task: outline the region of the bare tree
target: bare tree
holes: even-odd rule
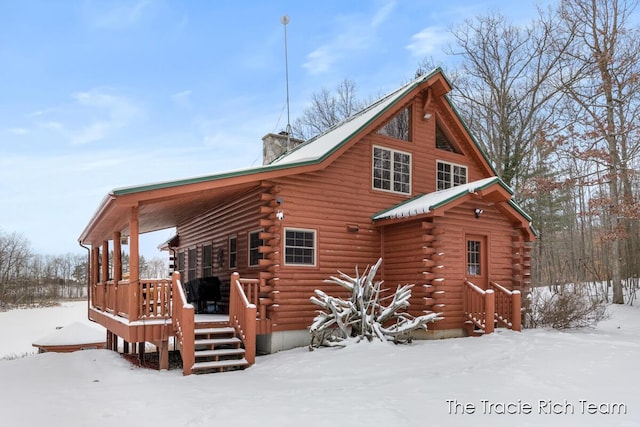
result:
[[[161,278],[168,277],[169,272],[168,267],[168,262],[164,259],[160,257],[152,257],[149,261],[145,263],[145,268],[141,270],[141,274],[140,272],[142,278]]]
[[[638,217],[638,204],[632,188],[632,165],[640,149],[638,142],[638,125],[640,118],[640,31],[630,28],[630,17],[637,5],[636,0],[593,0],[573,1],[563,0],[561,4],[561,15],[567,27],[576,28],[578,37],[570,53],[575,68],[582,72],[578,83],[565,85],[565,92],[571,97],[575,123],[572,132],[573,143],[570,148],[580,160],[590,162],[594,168],[600,166],[607,170],[601,181],[607,188],[590,201],[598,206],[606,232],[601,236],[608,244],[608,258],[613,291],[613,303],[624,304],[622,280],[623,267],[621,257],[633,223],[626,220]]]
[[[557,125],[555,121],[557,107],[561,97],[559,77],[563,70],[565,59],[561,54],[570,45],[573,36],[571,32],[560,32],[552,14],[541,11],[537,19],[528,26],[522,27],[508,23],[504,16],[494,13],[465,21],[464,25],[453,31],[457,46],[451,49],[451,53],[462,57],[463,63],[457,74],[455,91],[451,95],[456,99],[464,117],[473,134],[479,139],[499,176],[519,194],[525,182],[535,172],[537,159],[545,159],[553,147],[549,145],[552,133]]]
[[[0,231],[0,301],[5,301],[10,285],[23,275],[27,268],[29,259],[31,255],[30,246],[28,241],[23,235],[16,233],[6,234]]]
[[[336,87],[333,91],[323,87],[319,92],[313,93],[311,99],[311,105],[304,110],[301,117],[294,120],[293,127],[294,136],[301,139],[308,139],[323,132],[338,123],[354,114],[362,108],[362,102],[358,101],[356,94],[356,86],[355,81],[345,78]]]

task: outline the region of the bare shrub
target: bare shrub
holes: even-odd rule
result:
[[[336,284],[349,291],[351,297],[347,299],[331,296],[320,290],[315,290],[315,295],[310,298],[311,302],[321,308],[310,328],[311,338],[310,349],[321,346],[346,345],[352,337],[355,342],[366,340],[392,341],[398,343],[410,342],[413,330],[427,330],[427,323],[440,320],[439,313],[429,313],[415,317],[406,312],[411,296],[411,284],[399,285],[394,294],[384,297],[385,289],[381,288],[383,281],[373,281],[376,273],[382,262],[380,258],[377,263],[360,275],[356,267],[356,276],[352,277],[340,272],[340,277],[332,277],[324,282]]]
[[[565,329],[587,327],[592,327],[602,320],[607,319],[606,302],[602,298],[591,295],[588,287],[576,285],[567,285],[552,289],[552,287],[534,288],[530,294],[529,308],[525,316],[525,325],[530,328],[541,327],[551,327],[555,329]]]

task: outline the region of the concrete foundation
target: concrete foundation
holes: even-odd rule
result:
[[[256,343],[258,354],[269,354],[300,347],[305,347],[309,345],[310,341],[310,335],[308,330],[296,330],[294,331],[280,331],[267,335],[258,335]],[[467,335],[463,328],[458,329],[437,330],[419,331],[415,331],[412,338],[418,340],[439,339],[467,337]]]
[[[256,343],[258,354],[267,354],[274,353],[279,351],[308,346],[310,342],[310,334],[308,330],[296,330],[292,331],[282,331],[274,332],[269,335],[258,335]]]

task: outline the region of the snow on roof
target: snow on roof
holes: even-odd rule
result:
[[[221,179],[243,175],[248,175],[264,171],[292,167],[309,162],[319,162],[355,135],[412,89],[442,71],[438,68],[413,80],[368,106],[364,109],[327,130],[323,133],[309,140],[266,165],[248,167],[219,173],[196,176],[177,180],[159,182],[133,186],[128,186],[114,189],[112,193],[116,195],[121,195],[156,189]],[[109,200],[109,194],[105,199]]]
[[[96,327],[78,322],[74,322],[44,337],[33,342],[33,346],[39,347],[60,346],[101,343],[106,340],[104,331]]]
[[[408,92],[421,83],[434,75],[439,70],[434,70],[433,72],[423,75],[408,83],[391,93],[385,96],[354,115],[337,124],[323,133],[298,146],[293,150],[274,160],[270,165],[286,165],[320,160],[325,156],[331,153],[342,144],[354,136],[389,107],[399,100]]]
[[[499,177],[491,177],[480,180],[423,195],[416,197],[377,214],[373,216],[373,220],[403,218],[415,216],[428,213],[432,210],[458,198],[468,193],[473,193],[478,190],[485,188],[495,183],[500,183],[503,187],[508,188]]]

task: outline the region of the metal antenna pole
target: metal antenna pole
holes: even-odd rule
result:
[[[290,18],[286,15],[281,16],[281,22],[284,27],[285,54],[285,64],[286,86],[286,94],[287,116],[287,125],[286,127],[287,137],[289,140],[292,130],[290,123],[290,117],[289,94],[289,86],[288,69],[287,36],[286,25],[290,22]]]

